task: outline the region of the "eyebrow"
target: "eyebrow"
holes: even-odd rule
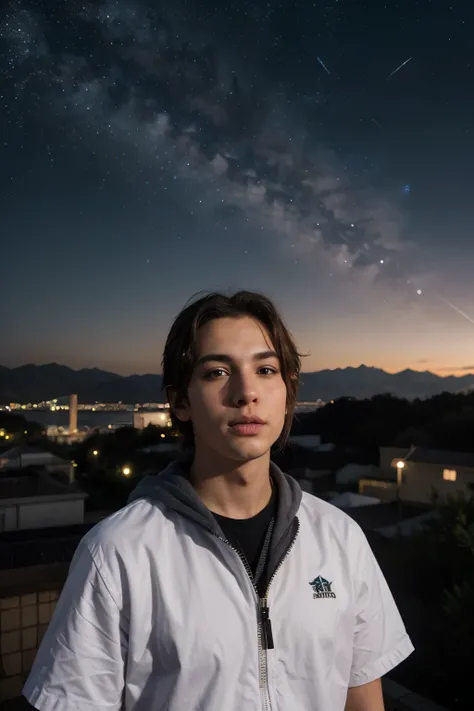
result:
[[[198,367],[206,363],[211,362],[217,362],[231,364],[234,359],[230,355],[224,354],[215,353],[211,353],[198,358],[195,364],[195,367]],[[278,359],[278,355],[276,351],[272,350],[265,351],[259,352],[253,355],[252,360],[256,362],[272,358]]]

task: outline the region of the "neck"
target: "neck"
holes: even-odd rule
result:
[[[218,462],[214,455],[211,464],[208,458],[200,456],[199,452],[196,452],[190,471],[191,481],[199,497],[211,512],[230,518],[237,519],[251,518],[256,515],[269,503],[272,492],[272,486],[270,476],[270,454],[237,466],[235,462]]]

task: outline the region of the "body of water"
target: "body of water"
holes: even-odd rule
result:
[[[110,423],[113,427],[124,426],[133,426],[133,412],[119,411],[102,412],[78,411],[78,428],[107,428]],[[24,411],[21,413],[28,421],[34,421],[45,427],[53,426],[67,428],[69,425],[69,411],[63,411],[56,412],[46,411]]]

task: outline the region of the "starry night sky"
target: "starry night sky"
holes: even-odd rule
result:
[[[305,370],[368,364],[394,371],[408,367],[448,374],[474,369],[474,56],[472,50],[474,11],[466,2],[354,0],[309,2],[282,0],[186,1],[26,2],[3,2],[0,19],[0,231],[3,298],[0,363],[11,367],[27,362],[59,362],[76,368],[96,366],[122,373],[159,372],[162,347],[171,321],[190,296],[201,289],[246,288],[262,290],[277,301],[306,358]]]

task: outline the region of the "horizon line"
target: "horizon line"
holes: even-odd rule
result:
[[[470,367],[460,366],[447,369],[445,376],[439,373],[446,368],[423,369],[423,370],[412,367],[407,367],[400,370],[392,370],[377,366],[361,363],[358,365],[339,366],[334,368],[326,367],[315,370],[305,370],[300,371],[300,375],[321,373],[326,371],[330,372],[334,372],[346,370],[355,370],[364,369],[381,371],[389,375],[399,375],[408,371],[423,374],[429,374],[439,378],[455,377],[458,378],[469,375],[474,375],[474,366]],[[162,377],[162,373],[158,372],[148,371],[141,372],[133,371],[125,374],[96,366],[90,366],[74,367],[53,361],[40,363],[27,362],[17,366],[6,366],[0,363],[0,368],[12,371],[28,367],[35,367],[39,368],[51,366],[66,368],[74,372],[97,370],[107,374],[122,378],[134,377],[157,376]]]

